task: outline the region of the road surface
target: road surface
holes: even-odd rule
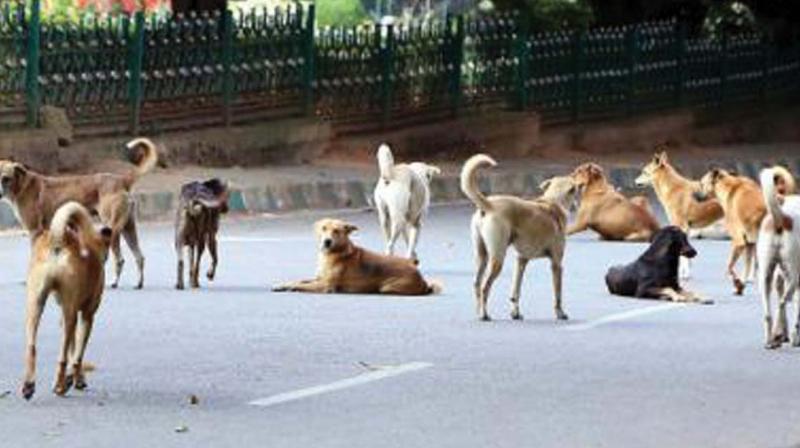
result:
[[[50,392],[59,338],[58,307],[50,300],[39,337],[38,393],[30,403],[17,394],[23,367],[24,278],[29,244],[23,236],[0,237],[0,447],[251,447],[675,447],[679,446],[786,447],[800,444],[800,349],[763,350],[759,296],[750,288],[743,298],[733,296],[723,274],[728,241],[694,241],[699,253],[690,287],[716,300],[714,306],[687,306],[612,297],[606,292],[602,276],[610,265],[630,261],[646,247],[642,244],[601,242],[587,232],[568,240],[565,270],[565,308],[571,319],[565,323],[553,320],[549,264],[540,260],[529,265],[521,302],[526,321],[508,320],[511,255],[490,299],[493,322],[477,322],[471,290],[473,267],[468,229],[469,207],[434,207],[423,231],[419,250],[424,274],[445,283],[442,295],[421,298],[271,293],[268,287],[282,281],[310,277],[315,271],[315,247],[310,226],[321,214],[224,221],[217,281],[196,291],[175,291],[171,223],[143,225],[140,231],[147,260],[145,290],[133,291],[134,271],[130,254],[120,290],[107,290],[86,357],[98,367],[89,377],[89,389],[60,399]],[[346,218],[361,226],[356,242],[371,248],[382,247],[373,213],[325,213]],[[189,396],[198,396],[199,404],[190,404]]]

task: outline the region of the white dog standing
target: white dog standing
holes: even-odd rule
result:
[[[375,206],[378,212],[380,224],[386,243],[386,253],[391,256],[398,238],[402,236],[407,244],[407,257],[418,263],[416,247],[423,218],[429,206],[430,200],[430,190],[429,185],[433,176],[440,173],[440,168],[420,162],[405,164],[395,164],[393,156],[388,144],[381,144],[377,154],[380,176],[374,191]]]
[[[776,177],[781,175],[773,168],[763,169],[760,175],[761,186],[767,208],[767,214],[760,226],[756,248],[759,286],[762,294],[764,317],[765,347],[771,349],[778,348],[783,343],[788,341],[788,328],[786,312],[786,304],[796,292],[800,278],[800,196],[794,195],[784,196],[782,205],[776,185]],[[773,325],[770,297],[776,267],[784,282],[784,288],[776,288],[779,296],[778,315]],[[797,308],[798,316],[792,338],[792,346],[800,346],[800,297],[798,297]]]

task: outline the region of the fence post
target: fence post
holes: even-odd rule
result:
[[[638,60],[639,32],[638,25],[631,25],[626,35],[627,40],[628,64],[628,73],[626,99],[626,115],[631,116],[635,112],[636,106],[636,91],[637,83],[636,72]]]
[[[761,68],[761,80],[760,99],[762,103],[766,103],[769,97],[769,92],[771,85],[771,65],[773,62],[773,46],[768,43],[766,37],[763,33],[760,37],[761,41],[761,53],[762,57]]]
[[[685,94],[685,87],[687,64],[687,40],[688,30],[685,22],[682,21],[678,23],[676,42],[676,71],[675,102],[677,107],[683,107],[686,101]]]
[[[228,128],[232,122],[233,84],[233,73],[232,69],[233,59],[233,28],[234,24],[232,11],[225,9],[223,17],[222,62],[223,68],[223,109],[224,125]]]
[[[305,22],[304,58],[305,60],[303,77],[304,89],[304,111],[305,115],[313,115],[314,111],[314,90],[315,68],[315,4],[311,3],[308,7],[308,11]]]
[[[516,81],[515,91],[517,92],[517,96],[516,107],[520,110],[524,110],[528,107],[529,99],[528,83],[530,74],[529,55],[527,49],[529,38],[529,25],[527,20],[523,17],[521,20],[519,31],[514,42],[515,47],[514,50],[515,58],[517,59]]]
[[[40,0],[33,0],[31,4],[31,12],[28,24],[28,29],[26,55],[26,73],[25,84],[27,105],[27,125],[35,128],[38,124],[40,93],[38,78],[39,78],[40,58],[40,19],[41,15]]]
[[[448,50],[450,54],[450,59],[449,63],[453,66],[450,75],[450,98],[451,114],[454,118],[458,115],[462,102],[462,69],[464,49],[464,17],[460,15],[455,18],[456,27],[454,36],[452,35],[451,16],[447,20],[447,30],[451,35],[451,39]]]
[[[144,13],[140,11],[135,14],[134,29],[134,33],[129,47],[131,52],[130,67],[129,90],[130,114],[130,123],[129,128],[132,135],[138,135],[140,126],[142,98],[141,79],[144,49],[144,41],[145,21]]]
[[[385,27],[386,34],[384,44],[381,48],[381,61],[382,65],[381,86],[382,109],[381,126],[384,129],[388,124],[391,117],[392,95],[392,73],[393,63],[394,41],[394,27],[392,23]],[[381,31],[381,25],[376,25],[379,36]],[[377,40],[380,46],[381,39]]]
[[[581,30],[574,33],[573,42],[573,57],[572,66],[573,81],[572,104],[572,121],[576,122],[580,119],[582,112],[582,81],[581,76],[583,68],[583,55],[585,48],[585,32]]]

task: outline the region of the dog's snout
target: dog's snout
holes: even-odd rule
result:
[[[326,238],[323,240],[323,244],[324,248],[328,249],[332,247],[333,243],[332,239],[328,238]]]
[[[692,258],[696,256],[697,252],[693,247],[689,245],[685,245],[680,254],[688,258]]]
[[[707,199],[707,195],[703,192],[699,191],[695,191],[692,195],[695,200],[699,202],[702,202],[706,200]]]

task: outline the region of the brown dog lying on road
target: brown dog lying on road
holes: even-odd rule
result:
[[[154,168],[158,160],[158,154],[155,145],[147,138],[137,138],[127,144],[128,151],[134,153],[135,168],[126,174],[101,173],[86,175],[52,177],[36,173],[19,163],[5,160],[0,161],[0,197],[10,202],[21,224],[33,237],[39,232],[48,228],[52,217],[60,206],[69,201],[76,201],[92,212],[96,212],[102,222],[110,227],[112,232],[112,248],[115,260],[115,277],[112,287],[117,287],[124,262],[121,252],[119,237],[123,236],[135,257],[139,273],[137,288],[142,288],[144,279],[144,258],[139,247],[136,229],[134,200],[129,192],[137,179]]]
[[[589,229],[595,231],[606,240],[649,241],[652,236],[660,227],[655,217],[645,208],[622,195],[608,182],[602,169],[599,165],[592,163],[586,163],[576,168],[571,175],[580,191],[580,204],[575,221],[568,229],[567,234],[571,235]]]
[[[408,259],[378,254],[356,246],[348,236],[358,228],[353,225],[337,219],[323,219],[314,224],[315,232],[320,244],[319,251],[317,277],[313,279],[292,282],[273,288],[273,291],[289,291],[319,293],[352,293],[408,295],[425,295],[438,292],[439,287],[425,281],[413,262]]]
[[[60,207],[53,217],[49,230],[37,233],[33,241],[33,248],[27,280],[27,305],[26,328],[27,340],[26,367],[22,389],[23,398],[30,399],[35,392],[36,341],[41,316],[50,293],[55,293],[63,313],[62,324],[63,333],[54,390],[57,395],[64,395],[73,384],[78,389],[85,389],[83,357],[91,332],[95,313],[99,307],[104,287],[104,267],[111,238],[111,229],[104,227],[98,232],[94,227],[88,211],[77,202],[68,202]],[[67,361],[71,362],[72,374],[66,375]]]
[[[211,258],[211,265],[206,275],[209,281],[214,279],[218,261],[217,244],[217,238],[220,216],[228,211],[227,199],[229,194],[227,184],[216,178],[202,182],[191,182],[183,185],[181,189],[180,202],[176,215],[175,228],[175,248],[177,256],[177,272],[176,289],[184,289],[184,283],[183,272],[184,268],[183,249],[187,249],[189,261],[189,280],[192,288],[199,288],[199,269],[202,256],[207,244]]]

